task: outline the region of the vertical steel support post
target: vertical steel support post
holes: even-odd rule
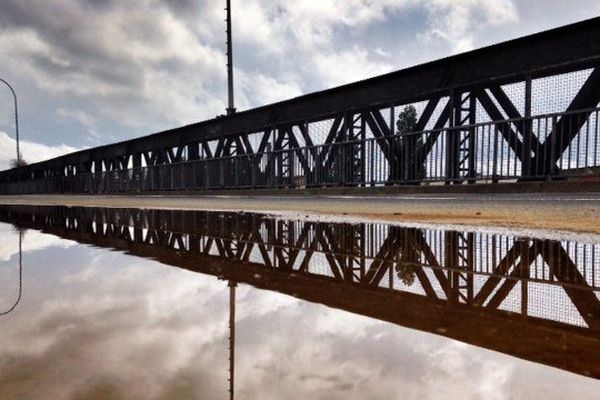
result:
[[[521,160],[521,175],[526,178],[537,175],[537,171],[533,170],[531,164],[532,142],[533,128],[532,130],[533,123],[532,118],[532,80],[531,73],[527,72],[525,79],[525,108],[524,112],[525,112],[523,124],[523,152]]]
[[[466,153],[468,167],[467,175],[469,184],[473,184],[476,183],[477,174],[476,167],[476,159],[477,131],[475,125],[477,121],[476,116],[476,109],[477,99],[473,91],[469,92],[468,121],[469,127],[467,132],[468,136],[466,142],[467,146]]]
[[[446,132],[446,184],[452,183],[458,176],[458,169],[459,147],[458,145],[460,137],[460,132],[457,128],[458,122],[460,119],[460,98],[461,94],[456,88],[450,89],[449,97],[449,101],[451,109],[449,126]]]

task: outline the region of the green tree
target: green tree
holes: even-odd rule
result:
[[[397,122],[396,124],[397,128],[397,132],[402,135],[406,135],[408,133],[413,132],[416,127],[417,123],[417,112],[415,107],[411,105],[408,105],[399,113]]]
[[[409,181],[418,181],[426,178],[426,162],[425,158],[419,160],[419,155],[422,154],[425,146],[422,135],[414,135],[417,125],[417,112],[415,106],[408,105],[400,112],[396,123],[397,133],[400,137],[400,146],[401,160],[400,169],[404,171],[407,167],[406,175],[402,174],[400,178],[402,179],[406,176]]]
[[[10,162],[10,166],[11,168],[15,168],[22,167],[28,165],[28,164],[23,158],[21,154],[18,155],[20,155],[19,159],[11,159]]]
[[[416,274],[416,270],[414,266],[410,264],[403,261],[399,261],[395,267],[396,273],[399,279],[407,286],[412,286],[415,280]]]

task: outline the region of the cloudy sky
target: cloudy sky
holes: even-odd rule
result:
[[[224,1],[208,0],[1,0],[0,5],[0,76],[13,84],[19,96],[24,158],[32,162],[69,151],[138,136],[210,118],[224,112],[226,97],[224,42]],[[372,76],[479,47],[592,17],[600,12],[598,0],[314,0],[233,0],[237,108],[245,109]],[[0,168],[5,168],[14,151],[11,93],[3,88],[0,92]]]

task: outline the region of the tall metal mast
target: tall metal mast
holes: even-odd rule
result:
[[[231,115],[235,114],[236,110],[234,104],[234,92],[233,69],[233,64],[232,41],[232,31],[231,24],[232,26],[231,9],[231,0],[226,0],[226,13],[227,15],[226,20],[227,26],[226,30],[227,38],[227,61],[228,83],[228,108],[226,109],[227,115]]]

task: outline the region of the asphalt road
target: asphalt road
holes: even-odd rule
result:
[[[52,205],[145,208],[201,209],[211,210],[262,211],[338,217],[349,216],[357,218],[397,221],[528,228],[600,233],[600,193],[568,194],[543,193],[539,194],[502,194],[403,195],[363,195],[359,196],[337,195],[309,196],[180,196],[64,196],[60,195],[14,196],[0,196],[0,204]]]

